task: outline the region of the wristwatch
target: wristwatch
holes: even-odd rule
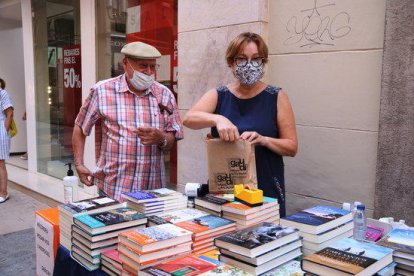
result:
[[[166,147],[168,143],[167,135],[164,135],[163,140],[160,142],[159,147],[160,149],[164,149]]]

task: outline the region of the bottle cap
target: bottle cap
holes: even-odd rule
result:
[[[361,204],[357,205],[357,210],[365,210],[365,206],[366,205]]]

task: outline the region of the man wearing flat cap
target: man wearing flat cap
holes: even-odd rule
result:
[[[125,55],[123,62],[124,74],[114,78],[101,81],[95,84],[76,118],[73,136],[73,146],[76,169],[81,181],[88,186],[97,185],[101,195],[106,195],[117,200],[121,200],[121,194],[126,192],[161,188],[165,186],[164,152],[170,149],[175,141],[183,138],[183,129],[174,96],[168,88],[154,80],[157,67],[156,59],[162,56],[155,47],[141,42],[133,42],[125,45],[120,52]],[[101,121],[102,132],[98,146],[97,169],[92,173],[83,163],[85,140],[92,128],[99,121]]]

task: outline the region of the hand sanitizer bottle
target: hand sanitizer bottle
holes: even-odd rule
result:
[[[71,167],[71,163],[68,163],[64,165],[68,165],[69,167],[67,174],[68,175],[63,178],[64,190],[64,200],[65,204],[70,203],[72,203],[78,201],[78,186],[79,180],[77,176],[75,176],[73,171]]]

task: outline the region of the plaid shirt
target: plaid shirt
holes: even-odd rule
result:
[[[117,200],[121,200],[121,194],[130,191],[153,189],[165,187],[164,152],[155,145],[146,146],[140,143],[140,139],[137,134],[137,128],[141,126],[149,126],[157,128],[165,132],[174,132],[176,140],[183,139],[183,127],[178,112],[174,96],[169,89],[157,82],[153,83],[144,96],[138,96],[129,91],[126,80],[125,74],[117,77],[99,82],[92,88],[90,94],[81,108],[75,122],[82,130],[84,135],[88,136],[93,126],[100,120],[102,133],[99,137],[101,141],[97,145],[97,167],[94,173],[94,184],[109,196]],[[159,104],[161,104],[167,108],[160,109]]]

